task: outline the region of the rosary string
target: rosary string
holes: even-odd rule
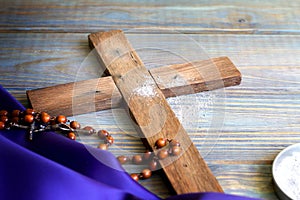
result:
[[[0,110],[0,130],[4,129],[8,130],[16,128],[21,129],[26,129],[28,134],[28,138],[31,142],[35,134],[41,134],[46,131],[53,131],[63,135],[72,140],[76,140],[76,137],[81,134],[88,135],[98,134],[96,135],[105,142],[99,144],[97,148],[104,150],[108,150],[109,146],[113,145],[114,139],[107,130],[100,130],[97,132],[93,127],[89,126],[82,128],[79,122],[68,120],[66,116],[62,115],[54,116],[51,117],[47,112],[37,112],[29,107],[26,111],[14,110],[10,113],[5,110]],[[157,151],[155,152],[148,150],[142,155],[127,156],[123,155],[116,157],[121,165],[131,162],[136,165],[147,164],[148,168],[143,169],[140,173],[131,173],[130,176],[137,181],[140,179],[147,179],[151,177],[153,172],[159,168],[159,160],[163,160],[170,156],[177,156],[181,154],[180,144],[177,140],[164,138],[158,138],[153,148]]]

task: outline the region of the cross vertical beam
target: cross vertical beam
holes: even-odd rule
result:
[[[167,102],[163,94],[157,86],[141,60],[126,38],[122,31],[117,30],[113,31],[96,33],[89,35],[89,39],[90,45],[96,49],[100,62],[107,68],[129,109],[132,117],[136,123],[136,128],[143,136],[145,141],[149,147],[154,147],[155,141],[159,138],[164,138],[175,139],[180,141],[183,152],[178,158],[170,157],[160,161],[163,170],[177,194],[196,192],[206,192],[210,191],[219,192],[223,192],[221,187],[194,145]]]

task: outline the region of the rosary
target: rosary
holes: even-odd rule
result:
[[[76,140],[76,138],[79,134],[90,135],[97,134],[99,138],[105,142],[99,144],[97,148],[104,150],[108,150],[109,146],[113,145],[115,139],[105,130],[100,130],[97,132],[93,127],[89,126],[82,128],[79,122],[73,121],[68,120],[66,116],[62,115],[55,116],[51,116],[45,112],[37,112],[29,108],[24,111],[14,110],[10,113],[5,110],[0,110],[0,130],[4,129],[9,130],[13,128],[26,129],[28,132],[29,140],[33,140],[34,133],[35,134],[47,131],[53,131],[57,133],[61,134],[67,137],[72,140]],[[156,155],[153,151],[148,150],[141,155],[135,155],[131,157],[123,155],[116,157],[120,164],[124,164],[130,162],[130,161],[134,164],[140,165],[141,164],[147,164],[148,168],[143,169],[140,173],[133,173],[129,175],[136,181],[140,179],[147,179],[151,177],[153,171],[157,169],[159,164],[158,160],[162,160],[170,156],[176,156],[180,155],[181,151],[180,144],[177,140],[164,138],[159,138],[155,143],[154,149],[156,149]]]

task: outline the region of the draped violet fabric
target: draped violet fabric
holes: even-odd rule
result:
[[[70,199],[75,200],[98,200],[107,199],[112,200],[137,199],[158,200],[160,198],[143,187],[131,178],[123,169],[113,155],[109,152],[84,145],[80,143],[61,136],[52,132],[47,132],[35,135],[33,141],[29,141],[25,130],[12,129],[14,130],[0,130],[0,200],[66,200]],[[195,193],[191,194],[180,195],[168,198],[176,200],[182,199],[191,200],[251,200],[251,198],[242,197],[217,193]],[[25,108],[17,101],[0,85],[0,110],[3,109],[10,111],[14,109],[24,110]]]

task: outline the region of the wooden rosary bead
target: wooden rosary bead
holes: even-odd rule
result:
[[[132,158],[132,162],[135,164],[140,165],[138,164],[142,164],[143,160],[142,156],[140,155],[134,155]]]
[[[149,167],[151,171],[155,171],[157,169],[158,163],[156,160],[151,160],[149,163]]]
[[[74,129],[80,129],[81,125],[76,121],[73,121],[70,123],[70,127]]]
[[[106,144],[100,143],[98,146],[99,149],[103,150],[107,150],[108,149],[108,145]]]
[[[142,180],[143,179],[147,179],[151,177],[152,173],[150,169],[144,169],[141,173]]]
[[[4,129],[5,127],[5,123],[1,121],[0,122],[0,130]]]
[[[28,107],[25,111],[25,115],[34,115],[35,113],[33,109],[29,108]]]
[[[113,137],[109,135],[109,137],[108,135],[105,139],[105,143],[109,145],[111,145],[115,142],[114,141]]]
[[[59,123],[66,123],[67,122],[67,118],[63,115],[58,115],[56,118],[56,122]]]
[[[172,147],[171,148],[171,154],[175,156],[176,156],[180,155],[181,151],[181,148],[178,146],[174,146]]]
[[[19,117],[20,116],[20,112],[22,111],[19,110],[13,110],[11,114],[13,118],[14,117]]]
[[[0,115],[4,115],[4,116],[8,115],[8,111],[4,110],[0,110]]]
[[[167,140],[163,138],[159,138],[155,143],[155,147],[158,149],[159,149],[167,145]]]
[[[94,128],[90,126],[87,126],[82,129],[88,132],[85,134],[90,135],[91,135],[95,133],[96,132]]]
[[[104,139],[109,136],[109,133],[105,130],[99,130],[97,134],[100,139]]]
[[[117,159],[118,160],[120,164],[124,164],[128,162],[129,160],[127,156],[121,155],[122,156],[118,156]]]
[[[131,176],[131,178],[136,181],[140,180],[139,179],[139,174],[133,173],[129,175]]]
[[[74,132],[69,132],[67,136],[69,139],[76,140],[76,136]]]
[[[4,122],[4,123],[8,122],[8,117],[6,115],[2,115],[1,117],[0,115],[0,121]]]
[[[30,114],[26,114],[24,118],[24,122],[27,123],[31,124],[31,122],[32,124],[34,120],[34,116]]]
[[[151,151],[147,150],[143,155],[143,159],[144,161],[148,161],[152,158],[153,154]]]
[[[51,118],[50,115],[45,112],[42,112],[40,117],[41,121],[41,122],[46,123],[48,123],[49,122]]]
[[[159,151],[157,155],[159,159],[163,160],[163,159],[167,158],[169,154],[167,149],[163,149]]]
[[[176,140],[171,140],[169,144],[171,146],[180,146],[180,143]]]

